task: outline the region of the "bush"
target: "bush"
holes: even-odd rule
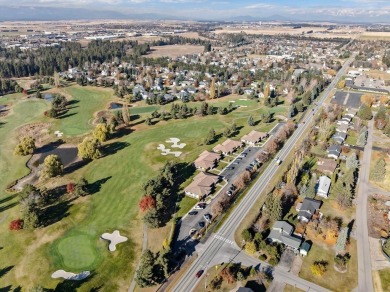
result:
[[[14,219],[16,220],[11,221],[9,225],[9,230],[18,230],[23,229],[23,220],[19,219]]]
[[[262,261],[266,261],[267,260],[267,256],[265,254],[261,254],[259,257],[260,260]]]
[[[316,276],[321,276],[326,272],[327,268],[327,262],[323,261],[315,261],[310,267],[312,274]]]

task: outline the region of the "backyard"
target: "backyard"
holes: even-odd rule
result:
[[[335,252],[332,248],[324,247],[317,245],[313,245],[307,256],[304,259],[301,270],[299,274],[300,277],[309,281],[313,282],[313,278],[315,277],[315,283],[333,291],[351,291],[358,286],[357,279],[357,248],[355,240],[351,239],[350,243],[347,247],[347,252],[350,252],[351,258],[348,264],[346,273],[339,273],[334,268],[334,262]],[[327,270],[323,276],[314,276],[311,271],[310,266],[316,261],[327,261]]]

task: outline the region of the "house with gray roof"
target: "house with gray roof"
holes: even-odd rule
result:
[[[327,150],[328,155],[327,155],[329,158],[338,159],[339,155],[340,157],[341,151],[341,146],[339,145],[330,145]]]
[[[321,208],[322,201],[317,200],[309,198],[305,198],[301,204],[297,206],[298,215],[298,219],[299,221],[308,222],[312,219],[313,215],[319,212],[320,206]]]
[[[273,226],[271,231],[268,237],[266,238],[273,242],[281,243],[295,250],[298,250],[301,244],[302,240],[302,238],[293,235],[294,227],[289,223],[285,221],[276,221]]]
[[[342,144],[343,144],[346,139],[347,135],[346,133],[340,132],[337,131],[332,137],[333,140],[337,143],[341,145]]]
[[[321,176],[319,179],[317,186],[317,190],[316,194],[319,196],[326,198],[328,198],[331,183],[331,179],[326,176]]]

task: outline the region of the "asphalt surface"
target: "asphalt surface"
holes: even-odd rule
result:
[[[370,292],[374,291],[373,285],[370,248],[368,231],[367,208],[367,201],[369,193],[369,176],[373,138],[373,128],[374,120],[368,121],[368,135],[367,142],[363,154],[363,159],[360,164],[359,177],[359,182],[358,195],[356,201],[357,206],[356,209],[356,235],[358,254],[358,291]]]
[[[197,243],[191,243],[192,239],[189,235],[191,229],[200,229],[199,222],[206,222],[203,216],[206,214],[212,214],[211,208],[212,202],[203,210],[193,209],[190,211],[197,211],[197,215],[186,215],[179,221],[176,227],[176,233],[174,241],[173,248],[175,250],[182,248],[186,250],[188,255],[189,254],[194,251],[194,245]],[[263,147],[248,147],[233,156],[238,156],[230,162],[220,174],[227,183],[220,191],[218,195],[213,200],[213,201],[220,196],[225,196],[227,191],[229,190],[232,184],[239,175],[244,172],[247,167],[256,159],[258,153],[262,151]],[[278,123],[269,133],[270,137],[276,134],[283,127],[285,123]],[[246,152],[246,157],[240,155]]]
[[[253,204],[263,192],[271,178],[275,175],[278,167],[275,163],[271,163],[236,207],[220,229],[217,236],[211,236],[208,240],[210,242],[204,252],[198,252],[199,256],[186,271],[173,290],[178,292],[187,291],[192,291],[196,286],[202,277],[196,279],[195,274],[200,270],[207,270],[211,262],[220,252],[223,246],[234,239],[234,234],[237,227],[250,210]],[[307,129],[314,116],[322,105],[325,100],[336,85],[338,81],[344,74],[355,55],[353,55],[343,66],[331,83],[325,90],[321,99],[317,100],[313,113],[309,110],[306,114],[303,120],[304,123],[299,126],[285,144],[278,154],[279,158],[283,161],[293,153],[295,145],[302,140]],[[290,277],[298,278],[296,276],[286,273]],[[283,277],[287,277],[285,274]]]

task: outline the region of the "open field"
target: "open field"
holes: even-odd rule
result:
[[[390,290],[390,268],[385,268],[387,269],[380,270],[376,272],[379,276],[382,290],[382,291],[387,292],[389,292]],[[377,290],[377,291],[381,291],[381,290]]]
[[[390,38],[390,32],[364,32],[360,35],[360,39],[367,40],[389,40]]]
[[[212,126],[218,134],[235,121],[240,130],[237,138],[256,128],[271,128],[277,121],[266,125],[261,123],[254,127],[247,126],[247,116],[252,113],[255,120],[264,109],[254,101],[239,100],[238,95],[225,98],[209,102],[216,106],[228,106],[228,100],[235,100],[237,105],[246,105],[225,116],[216,115],[160,122],[152,126],[146,126],[141,120],[150,113],[140,113],[130,134],[108,142],[104,146],[106,156],[62,177],[50,180],[48,186],[61,186],[70,181],[77,181],[84,176],[95,190],[92,195],[61,204],[58,210],[59,219],[47,226],[31,231],[8,232],[8,223],[19,216],[16,196],[5,194],[1,195],[2,202],[0,216],[0,254],[7,254],[0,268],[11,267],[10,271],[1,278],[1,282],[14,287],[20,286],[27,289],[38,283],[47,288],[61,287],[62,283],[49,277],[57,268],[77,272],[88,270],[93,271],[93,276],[83,283],[79,283],[84,292],[103,285],[103,291],[123,291],[128,287],[140,254],[142,238],[142,225],[138,208],[138,201],[142,194],[142,184],[155,175],[158,168],[171,159],[183,162],[191,162],[205,149],[211,149],[215,144],[206,146],[201,143]],[[0,119],[0,141],[2,148],[0,155],[0,186],[2,190],[13,180],[25,175],[29,170],[24,166],[28,158],[15,157],[12,153],[16,142],[14,129],[26,123],[49,121],[42,113],[50,107],[49,101],[41,100],[22,100],[20,95],[5,96],[1,101],[13,105],[10,115]],[[76,100],[75,108],[70,109],[66,116],[58,120],[49,119],[55,129],[59,129],[69,136],[85,134],[93,128],[88,122],[96,111],[105,109],[112,95],[111,89],[74,86],[59,89],[71,100]],[[155,148],[160,144],[171,137],[179,137],[186,145],[180,158],[165,157]],[[118,251],[110,253],[107,248],[107,242],[98,239],[103,232],[111,232],[117,229],[130,240],[119,246]],[[169,235],[171,223],[166,228],[155,231],[149,236],[156,241],[150,246],[157,250],[161,240]],[[183,198],[179,208],[179,215],[185,214],[195,202],[191,199]],[[287,107],[281,106],[270,110],[282,114],[287,111]],[[200,106],[200,103],[189,103],[190,106]],[[221,137],[216,143],[220,143],[226,138]],[[171,108],[169,104],[163,107]]]
[[[166,57],[175,58],[183,55],[190,54],[196,54],[201,53],[205,50],[203,46],[189,45],[166,45],[168,46],[163,46],[151,47],[151,53],[149,53],[146,57],[156,58],[159,57]]]
[[[263,25],[257,28],[237,27],[225,27],[221,30],[216,30],[216,33],[220,34],[223,33],[237,33],[244,32],[248,34],[253,34],[276,35],[284,34],[295,35],[304,35],[312,37],[329,38],[355,38],[359,36],[363,31],[363,29],[355,28],[357,29],[337,29],[328,31],[326,27],[303,27],[296,29],[290,26],[281,26],[267,25]],[[314,31],[310,34],[307,34],[308,31]]]
[[[348,269],[346,273],[339,273],[334,268],[334,263],[335,251],[330,248],[323,248],[314,244],[308,254],[304,259],[299,276],[302,278],[315,283],[332,291],[351,291],[358,286],[357,279],[357,252],[356,241],[351,239],[350,245],[347,248],[347,252],[350,252],[351,258],[348,264]],[[321,261],[321,259],[328,262],[327,270],[322,277],[316,276],[313,275],[310,269],[311,264],[315,261]]]

